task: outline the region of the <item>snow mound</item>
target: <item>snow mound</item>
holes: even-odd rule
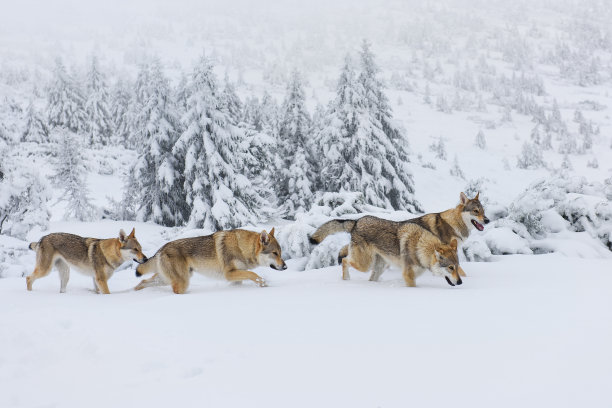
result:
[[[328,237],[321,243],[314,248],[311,253],[305,266],[305,270],[316,269],[336,265],[338,264],[337,260],[339,251],[343,246],[348,244],[350,240],[350,235],[347,233],[340,233]]]
[[[585,178],[567,177],[563,174],[551,179],[538,181],[529,186],[508,208],[507,217],[494,221],[488,226],[483,234],[475,234],[468,239],[462,248],[467,260],[487,260],[491,257],[483,245],[483,242],[492,254],[521,254],[558,252],[571,257],[611,257],[612,242],[610,238],[612,230],[612,207],[609,202],[610,180],[604,184],[588,182]]]

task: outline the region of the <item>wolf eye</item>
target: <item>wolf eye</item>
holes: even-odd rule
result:
[[[279,256],[278,252],[274,251],[276,252],[273,252],[273,255],[278,256]]]
[[[476,208],[474,211],[475,214],[478,214],[479,212],[478,208],[477,210]]]
[[[453,265],[450,265],[449,268],[452,272],[455,268]]]

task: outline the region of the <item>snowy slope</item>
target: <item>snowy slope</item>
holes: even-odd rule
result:
[[[0,407],[17,407],[198,406],[310,407],[315,406],[388,407],[418,406],[499,407],[581,406],[606,407],[610,405],[612,314],[610,261],[567,258],[555,255],[503,257],[492,263],[471,263],[462,265],[469,275],[462,286],[453,288],[430,275],[419,278],[417,288],[404,288],[399,271],[387,271],[379,283],[368,282],[365,275],[354,272],[352,281],[341,281],[339,266],[296,273],[292,261],[287,271],[258,270],[271,284],[265,289],[247,283],[240,287],[195,276],[187,296],[173,295],[168,287],[131,291],[137,281],[131,269],[118,272],[109,282],[111,296],[94,296],[89,278],[73,273],[66,295],[59,295],[57,273],[36,282],[33,292],[26,292],[24,278],[4,278],[0,283],[2,331],[0,337]]]
[[[424,2],[403,0],[265,1],[176,1],[43,2],[27,0],[15,3],[0,27],[0,169],[35,174],[48,189],[49,226],[28,217],[23,240],[0,233],[0,407],[210,406],[215,407],[443,407],[611,407],[612,279],[612,168],[612,33],[609,23],[612,10],[607,2],[457,1]],[[158,58],[174,94],[180,91],[179,77],[189,74],[203,52],[214,60],[218,79],[226,72],[242,102],[267,92],[278,102],[284,101],[289,74],[296,66],[304,76],[305,102],[310,114],[333,99],[345,53],[355,53],[364,38],[370,40],[396,123],[405,129],[416,198],[427,212],[443,211],[458,204],[459,192],[477,186],[488,216],[500,216],[481,233],[475,231],[466,246],[490,262],[461,262],[468,275],[462,286],[453,288],[428,273],[417,280],[418,288],[406,288],[398,270],[387,270],[379,283],[367,282],[367,275],[352,270],[352,281],[341,281],[339,265],[314,269],[333,260],[348,236],[340,234],[313,249],[308,246],[307,234],[332,216],[356,217],[352,212],[326,208],[296,215],[297,222],[282,219],[243,227],[256,230],[276,226],[289,270],[257,269],[271,287],[236,286],[195,275],[187,295],[177,297],[167,286],[135,292],[134,265],[124,264],[109,282],[111,296],[93,294],[91,278],[72,273],[66,294],[60,295],[57,272],[35,282],[33,292],[26,292],[24,277],[34,269],[34,254],[26,246],[49,232],[69,232],[85,236],[111,237],[133,228],[148,257],[169,240],[212,233],[208,230],[164,227],[151,223],[103,219],[123,204],[125,182],[139,153],[118,144],[84,149],[85,179],[97,215],[92,223],[65,220],[66,206],[61,189],[50,182],[57,162],[56,143],[19,142],[30,101],[43,117],[47,112],[47,93],[56,56],[62,57],[69,72],[83,85],[90,57],[98,56],[111,92],[120,80],[129,99],[142,62]],[[574,116],[577,110],[594,125],[593,147],[563,155],[561,135],[553,132],[552,149],[543,149],[540,168],[520,169],[517,161],[536,124],[534,115],[506,109],[519,96],[532,99],[550,119],[555,107],[577,144],[584,140]],[[397,221],[413,214],[379,210],[374,214]],[[515,80],[524,76],[542,84],[540,94]],[[461,87],[466,70],[477,84],[472,91]],[[447,158],[440,158],[429,146],[442,140]],[[271,159],[277,140],[261,136]],[[486,149],[474,146],[479,130],[485,135]],[[436,105],[440,96],[452,107],[447,114]],[[533,255],[491,255],[491,251]],[[1,194],[16,187],[5,182]],[[0,216],[7,198],[0,195]]]

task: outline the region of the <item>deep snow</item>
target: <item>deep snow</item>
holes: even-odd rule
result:
[[[368,282],[366,273],[352,272],[352,281],[341,281],[339,266],[301,272],[295,271],[297,261],[290,261],[288,271],[257,270],[271,285],[261,289],[249,283],[237,286],[195,275],[187,295],[174,295],[168,287],[131,291],[138,281],[132,267],[117,272],[109,282],[111,296],[93,295],[90,278],[72,273],[66,294],[60,295],[57,272],[37,281],[32,292],[26,292],[24,278],[0,279],[2,329],[0,333],[0,407],[216,406],[309,407],[318,406],[381,407],[427,406],[504,407],[576,406],[605,407],[612,403],[608,390],[612,375],[612,309],[610,260],[570,258],[551,254],[536,256],[503,256],[494,262],[462,264],[468,275],[462,286],[453,288],[429,274],[417,279],[417,288],[404,287],[399,271],[389,269],[378,283]]]

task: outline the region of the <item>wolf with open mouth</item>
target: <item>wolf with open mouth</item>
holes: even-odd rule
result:
[[[484,209],[479,199],[479,192],[474,198],[469,199],[465,193],[460,192],[460,203],[455,207],[439,213],[430,213],[419,217],[404,221],[404,223],[414,223],[430,232],[434,235],[445,245],[450,245],[453,239],[460,245],[469,237],[470,232],[474,229],[484,231],[484,225],[489,224],[489,219],[486,217]],[[327,236],[336,232],[345,231],[350,233],[353,228],[360,223],[362,219],[356,220],[337,220],[325,224],[318,229],[310,238],[311,244],[318,244]],[[342,265],[342,260],[348,255],[349,249],[349,245],[345,245],[340,251],[338,255],[338,263]],[[371,280],[377,281],[380,274],[373,274]],[[466,276],[463,269],[459,269],[460,276]]]

